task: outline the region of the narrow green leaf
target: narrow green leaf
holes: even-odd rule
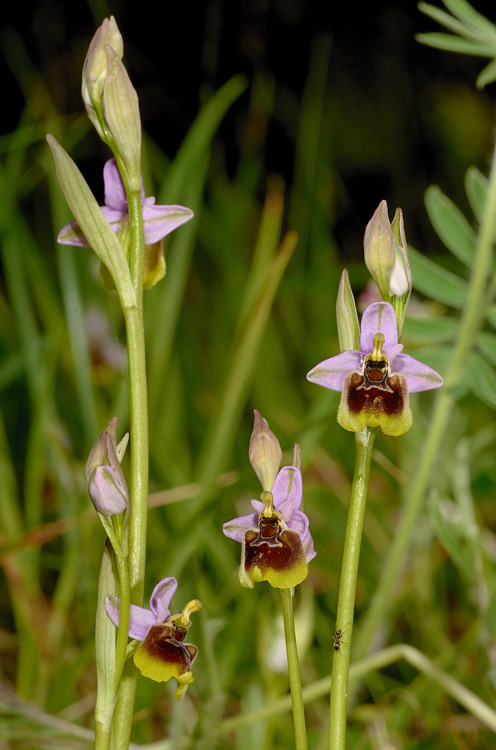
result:
[[[488,308],[486,312],[486,316],[487,320],[491,323],[492,326],[496,328],[496,305],[492,305],[492,306]]]
[[[477,339],[477,348],[482,355],[483,355],[487,362],[496,367],[496,336],[493,334],[485,331],[478,334]]]
[[[488,183],[487,178],[474,166],[470,166],[466,173],[465,180],[465,188],[471,208],[477,220],[480,222],[481,220],[486,201]]]
[[[495,370],[481,355],[474,351],[472,351],[469,356],[468,367],[467,365],[466,375],[471,391],[486,404],[492,408],[496,408],[496,374]]]
[[[135,304],[134,291],[132,287],[129,269],[125,255],[120,243],[109,225],[83,176],[75,163],[53,136],[47,134],[47,140],[54,159],[57,177],[59,184],[70,209],[81,228],[86,239],[91,247],[110,272],[120,296],[123,306],[130,307]]]
[[[444,4],[452,14],[462,21],[462,23],[466,24],[483,35],[492,36],[496,38],[496,28],[488,19],[478,12],[465,0],[443,0]]]
[[[481,89],[488,85],[496,80],[496,59],[493,59],[481,72],[478,77],[476,81],[476,86]]]
[[[108,594],[115,594],[115,583],[112,568],[112,561],[113,553],[108,540],[103,552],[98,583],[98,594],[96,618],[95,640],[96,665],[98,689],[95,710],[95,718],[97,725],[97,732],[110,735],[112,718],[115,701],[115,647],[116,631],[114,626],[107,615],[105,607],[105,599]]]
[[[450,317],[422,318],[407,317],[405,322],[404,333],[404,337],[415,342],[424,343],[441,343],[453,341],[456,337],[459,327],[459,320]]]
[[[463,308],[467,292],[467,282],[427,258],[409,245],[409,256],[414,288],[421,292],[430,298],[454,308]]]
[[[457,206],[436,186],[430,186],[425,194],[425,203],[428,214],[435,231],[446,246],[459,260],[470,268],[472,264],[477,240],[475,232]]]
[[[420,2],[418,6],[419,10],[423,13],[439,23],[441,25],[449,29],[460,36],[465,36],[467,33],[467,26],[462,22],[443,10],[424,2]]]
[[[431,33],[417,34],[415,38],[419,42],[438,49],[476,56],[485,57],[493,57],[495,49],[493,43],[482,43],[478,41],[463,38],[439,32],[429,32]]]

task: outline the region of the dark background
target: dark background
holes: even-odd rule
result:
[[[334,172],[330,177],[334,235],[345,261],[361,253],[362,230],[381,198],[387,198],[391,211],[400,204],[405,212],[408,239],[428,253],[438,248],[423,208],[423,193],[430,183],[436,183],[464,209],[463,175],[471,163],[485,171],[492,144],[494,114],[493,85],[483,92],[475,91],[475,80],[486,61],[431,49],[415,41],[415,33],[441,30],[432,20],[420,13],[415,2],[321,4],[296,0],[211,0],[183,3],[72,3],[49,1],[10,5],[2,23],[3,132],[15,129],[30,91],[29,76],[41,75],[58,114],[75,114],[81,111],[80,74],[87,47],[98,23],[109,13],[115,16],[125,42],[124,59],[139,95],[144,128],[171,159],[205,98],[236,73],[244,73],[250,83],[261,80],[274,97],[274,111],[266,132],[257,141],[264,174],[278,173],[290,187],[295,164],[295,146],[300,105],[308,76],[318,65],[326,87],[322,144]],[[249,88],[226,117],[219,134],[228,174],[235,175],[253,90]],[[476,3],[477,9],[491,18],[494,4]],[[26,73],[28,60],[33,73]],[[266,187],[261,179],[261,197]]]

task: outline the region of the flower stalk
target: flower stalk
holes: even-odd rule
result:
[[[344,750],[346,742],[347,704],[349,670],[357,578],[363,527],[373,447],[375,438],[375,429],[365,427],[362,431],[355,433],[356,455],[355,465],[344,545],[339,591],[336,625],[335,632],[346,633],[345,638],[341,637],[334,642],[330,704],[329,750]]]
[[[130,598],[122,596],[122,608],[117,640],[118,646],[127,642],[130,603],[140,606],[143,599],[145,569],[148,485],[148,423],[146,367],[142,301],[143,297],[143,268],[137,268],[144,265],[144,232],[142,207],[139,194],[126,190],[131,231],[129,262],[137,306],[123,308],[126,330],[126,341],[129,365],[130,423],[131,462],[130,471],[130,510],[129,533],[128,581]],[[116,748],[129,746],[137,676],[137,670],[126,676],[126,688],[118,691],[116,709],[121,720],[114,722],[113,740]]]
[[[301,681],[298,658],[296,637],[294,619],[294,609],[293,605],[294,593],[294,588],[289,589],[281,589],[281,599],[288,666],[288,673],[290,686],[293,718],[295,743],[296,750],[307,750],[307,740],[303,698]]]

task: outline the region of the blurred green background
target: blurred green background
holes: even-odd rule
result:
[[[140,679],[134,740],[144,743],[169,737],[169,747],[291,748],[291,724],[284,715],[217,738],[219,719],[258,707],[287,691],[276,592],[262,585],[249,592],[238,585],[239,547],[221,534],[222,523],[243,512],[260,491],[247,454],[254,407],[265,416],[290,460],[293,442],[302,444],[306,506],[318,554],[297,597],[304,684],[330,673],[337,589],[354,451],[353,438],[334,422],[339,396],[306,383],[305,373],[319,361],[338,352],[334,298],[344,265],[358,296],[369,279],[362,261],[363,229],[382,198],[404,210],[407,239],[423,253],[466,276],[432,229],[422,200],[427,187],[435,182],[472,220],[463,184],[469,165],[488,171],[495,121],[494,84],[482,92],[474,90],[480,61],[420,46],[413,35],[435,28],[413,2],[321,7],[301,0],[210,1],[185,4],[40,2],[9,7],[1,23],[2,107],[0,237],[0,555],[4,574],[0,580],[0,739],[9,747],[88,747],[95,693],[93,644],[96,583],[104,538],[84,488],[83,466],[94,440],[112,416],[118,415],[118,437],[127,429],[127,384],[122,320],[115,298],[98,284],[98,264],[89,250],[56,246],[55,233],[71,218],[59,191],[44,136],[50,131],[64,144],[103,203],[102,168],[109,155],[83,116],[79,79],[88,44],[103,17],[114,14],[125,41],[125,63],[139,95],[145,136],[143,172],[147,191],[163,203],[181,203],[194,209],[196,219],[166,240],[167,278],[145,296],[150,398],[151,479],[147,591],[164,575],[178,577],[177,608],[195,596],[205,603],[188,636],[200,647],[193,685],[182,704],[175,705],[170,687]],[[495,519],[494,404],[462,389],[394,598],[375,643],[409,642],[494,706],[495,692]],[[351,714],[350,748],[492,748],[495,737],[428,680],[401,662],[362,683]],[[434,394],[413,396],[414,428],[402,438],[377,438],[357,595],[357,627],[373,593],[428,426]],[[441,369],[453,336],[409,335],[406,350]],[[308,708],[310,747],[326,747],[327,702],[321,698]],[[416,294],[410,307],[420,316],[456,316],[448,305]],[[474,511],[470,540],[460,507]]]

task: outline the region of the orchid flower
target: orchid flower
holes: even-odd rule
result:
[[[142,183],[141,198],[143,213],[145,248],[144,289],[152,287],[165,275],[165,263],[162,245],[163,238],[193,217],[193,212],[188,208],[178,205],[156,205],[154,196],[145,197],[144,187]],[[112,158],[106,162],[103,172],[104,176],[104,194],[105,204],[100,207],[103,214],[113,231],[117,234],[126,253],[129,240],[129,222],[127,198],[116,160]],[[72,221],[61,230],[56,238],[59,244],[88,247],[89,245],[77,221]],[[102,280],[107,287],[114,288],[108,272],[102,271]]]
[[[134,662],[143,675],[159,682],[164,682],[174,677],[179,684],[174,697],[181,700],[187,688],[193,681],[191,667],[198,653],[197,646],[183,642],[191,625],[190,614],[201,609],[201,603],[196,599],[189,602],[179,613],[171,615],[169,609],[170,602],[177,588],[177,580],[172,577],[161,580],[155,587],[150,598],[150,609],[130,604],[129,636],[141,642],[134,655]],[[118,627],[120,616],[120,598],[109,594],[106,598],[106,611],[112,623]]]
[[[398,343],[397,319],[392,305],[386,302],[377,302],[368,306],[362,316],[360,339],[360,351],[345,351],[320,363],[307,374],[308,380],[330,389],[342,392],[338,413],[338,423],[349,431],[360,432],[366,427],[380,427],[385,434],[397,436],[403,434],[411,427],[412,417],[409,402],[409,393],[434,389],[443,385],[443,379],[436,371],[406,354],[402,353],[403,345]]]
[[[145,197],[144,187],[142,186],[141,200],[143,208],[144,229],[146,245],[154,244],[193,217],[193,213],[190,209],[177,205],[156,205],[154,196]],[[113,158],[106,162],[103,172],[104,180],[104,193],[105,205],[101,206],[102,212],[116,235],[128,219],[128,206],[124,186],[115,159]],[[88,247],[88,243],[77,222],[73,221],[66,225],[58,234],[57,241],[62,244]]]
[[[259,500],[251,500],[253,512],[236,518],[222,525],[224,534],[242,545],[239,579],[242,586],[253,588],[255,582],[266,580],[274,587],[283,589],[293,587],[305,579],[308,571],[308,564],[316,555],[307,517],[300,509],[302,498],[302,479],[299,467],[300,459],[299,447],[295,446],[293,466],[283,467],[277,474],[270,490],[264,489]],[[281,455],[278,441],[258,412],[255,412],[255,424],[250,445],[250,456],[253,466],[262,480],[263,473],[259,466],[269,458],[269,465],[274,466],[274,456],[279,464]],[[257,452],[259,456],[257,469]]]

